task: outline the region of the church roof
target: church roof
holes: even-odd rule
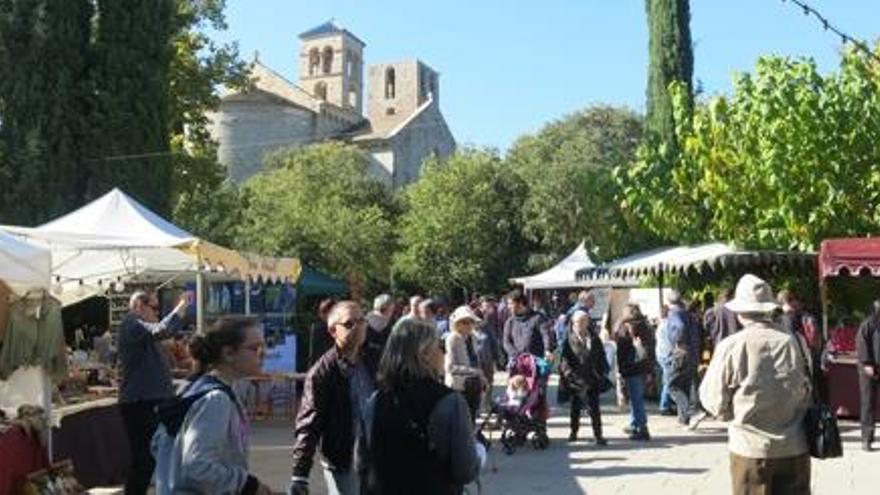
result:
[[[363,46],[367,46],[365,43],[349,31],[339,25],[332,19],[300,34],[299,38],[303,40],[318,38],[333,35],[344,34],[349,36]]]

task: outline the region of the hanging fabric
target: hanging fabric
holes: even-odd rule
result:
[[[12,296],[9,300],[10,304],[3,344],[0,350],[0,379],[6,380],[17,368],[24,366],[42,366],[52,378],[61,378],[67,376],[67,364],[60,302],[44,291],[23,297]]]

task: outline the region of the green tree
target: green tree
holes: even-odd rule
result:
[[[507,162],[528,186],[528,193],[521,209],[524,236],[536,246],[529,264],[532,270],[543,269],[556,262],[583,240],[597,260],[608,260],[643,247],[645,239],[635,222],[625,216],[618,201],[619,187],[613,176],[614,168],[632,163],[642,135],[642,118],[629,110],[605,106],[594,106],[572,114],[546,126],[536,134],[522,137],[515,142],[507,156]]]
[[[80,205],[83,187],[83,141],[88,129],[89,101],[91,90],[87,76],[90,52],[90,27],[92,8],[90,0],[51,1],[41,0],[0,0],[0,75],[0,138],[9,152],[1,165],[4,188],[3,200],[0,205],[0,217],[9,223],[38,224]]]
[[[674,152],[677,141],[675,137],[675,124],[672,100],[668,90],[673,81],[686,85],[688,96],[691,90],[693,67],[693,56],[690,29],[690,17],[689,0],[646,0],[646,9],[649,31],[649,60],[647,94],[646,130],[650,140],[655,140],[659,146],[665,146],[668,152]]]
[[[173,210],[172,217],[177,224],[198,235],[220,243],[231,243],[235,236],[234,209],[240,197],[234,186],[226,183],[227,170],[217,159],[217,146],[210,136],[208,114],[218,108],[220,99],[217,89],[221,87],[232,90],[245,88],[248,84],[249,66],[240,59],[237,44],[219,44],[210,38],[206,30],[217,32],[226,30],[225,0],[175,0],[175,12],[172,23],[172,56],[170,66],[170,127],[174,169]]]
[[[170,156],[170,75],[172,24],[175,6],[174,0],[97,0],[98,18],[95,47],[96,65],[94,72],[96,93],[91,152],[93,156],[89,189],[89,196],[99,195],[114,187],[122,188],[161,214],[169,214],[171,205],[172,163]]]
[[[526,251],[521,234],[521,217],[518,211],[526,193],[525,185],[518,176],[509,172],[496,152],[485,150],[468,150],[457,153],[443,163],[433,159],[425,162],[422,178],[406,190],[404,196],[406,207],[400,226],[401,246],[394,259],[395,275],[404,281],[432,291],[447,293],[460,289],[490,291],[507,285],[506,278],[522,269]]]
[[[267,170],[250,179],[243,187],[243,206],[239,245],[261,253],[299,257],[304,263],[373,287],[387,287],[390,275],[390,264],[395,238],[394,223],[395,207],[390,188],[371,175],[367,156],[355,147],[336,143],[326,143],[276,152],[267,159]]]
[[[875,233],[880,225],[880,147],[880,70],[876,63],[849,52],[842,59],[839,72],[822,76],[812,61],[770,57],[760,59],[753,74],[742,74],[735,78],[733,96],[715,98],[696,107],[692,122],[680,124],[678,132],[682,159],[672,171],[672,185],[665,196],[652,195],[653,189],[640,179],[650,155],[630,170],[627,189],[628,201],[656,233],[669,238],[693,241],[711,239],[737,242],[748,247],[786,249],[815,249],[823,238]],[[675,99],[677,111],[686,104],[680,96]],[[680,95],[684,88],[675,88],[673,94]]]

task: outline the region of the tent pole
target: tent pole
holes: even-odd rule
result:
[[[251,315],[250,291],[251,293],[251,281],[250,276],[246,276],[244,281],[245,303],[245,315]]]
[[[664,288],[664,272],[662,263],[658,265],[658,278],[659,300],[659,305],[658,307],[662,313],[664,302],[663,292]]]
[[[204,333],[204,274],[200,265],[196,274],[196,327],[197,333],[201,334]]]
[[[820,279],[820,296],[822,308],[822,330],[823,342],[827,342],[829,338],[828,321],[828,310],[829,306],[828,293],[827,280],[823,278],[824,279]]]

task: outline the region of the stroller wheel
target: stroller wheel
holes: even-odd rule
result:
[[[549,444],[549,438],[545,431],[538,431],[532,441],[533,447],[537,450],[544,450],[548,448]]]
[[[501,441],[502,449],[506,455],[511,455],[515,452],[516,448],[516,434],[513,430],[507,429],[502,432]]]

